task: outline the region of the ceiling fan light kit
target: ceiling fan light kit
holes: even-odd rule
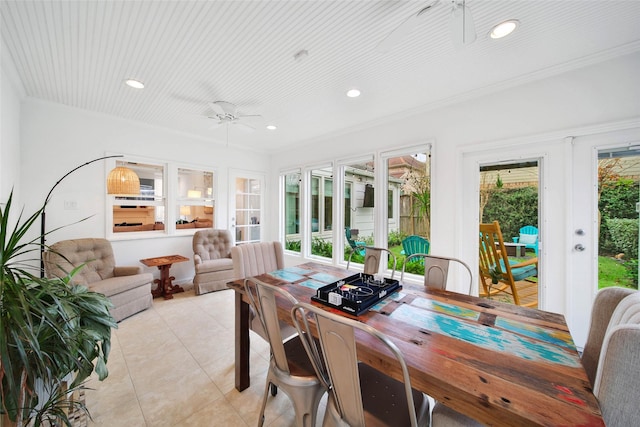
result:
[[[263,119],[261,115],[243,115],[239,113],[236,105],[232,103],[224,101],[215,101],[208,104],[214,114],[207,117],[215,121],[213,127],[217,127],[221,125],[234,125],[246,131],[253,131],[259,123],[261,123]]]

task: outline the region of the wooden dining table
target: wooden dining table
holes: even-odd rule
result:
[[[487,425],[522,426],[533,425],[556,426],[563,425],[604,426],[602,415],[563,315],[481,298],[409,284],[403,284],[402,288],[362,315],[355,317],[322,304],[314,303],[326,309],[371,325],[388,336],[400,349],[408,366],[412,386],[442,403]],[[312,262],[256,276],[260,281],[280,286],[301,302],[310,302],[318,287],[331,283],[357,273],[338,267]],[[249,307],[242,280],[236,280],[227,285],[235,291],[236,387],[240,392],[249,386]],[[362,361],[401,381],[403,376],[390,357],[375,341],[358,339],[358,353]],[[278,314],[280,319],[291,324],[291,303],[278,298]]]

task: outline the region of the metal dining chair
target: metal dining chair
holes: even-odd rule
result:
[[[387,336],[370,326],[348,318],[334,314],[312,305],[298,302],[292,309],[292,318],[318,376],[330,391],[327,400],[323,427],[342,426],[361,427],[368,425],[408,426],[429,425],[430,420],[428,399],[423,393],[412,389],[408,369],[400,350]],[[390,356],[389,368],[398,367],[403,375],[403,381],[396,380],[362,362],[359,362],[355,336],[361,333],[367,334],[387,349]],[[312,335],[312,331],[317,331],[320,349]]]
[[[287,292],[277,287],[265,283],[255,278],[249,278],[244,281],[245,290],[251,305],[254,309],[264,329],[270,348],[270,359],[263,399],[258,422],[259,427],[264,424],[264,414],[270,388],[275,386],[282,390],[292,401],[295,413],[295,426],[314,427],[319,403],[327,388],[317,376],[314,367],[309,358],[304,347],[304,343],[298,335],[289,338],[283,341],[277,310],[276,294],[294,304],[298,301]]]
[[[390,278],[393,279],[397,266],[397,260],[394,254],[389,249],[369,246],[365,246],[364,249],[365,253],[364,258],[364,273],[372,275],[377,274],[380,268],[380,264],[383,253],[387,252],[389,258],[393,260],[393,269]],[[349,256],[347,264],[347,268],[348,270],[353,256],[357,251],[352,250]]]
[[[471,296],[473,284],[473,276],[469,267],[466,263],[456,258],[432,255],[421,253],[408,256],[403,263],[401,277],[400,281],[403,282],[406,266],[415,258],[422,258],[424,266],[424,286],[446,290],[448,274],[450,268],[452,264],[462,266],[469,273],[469,287],[468,294]]]

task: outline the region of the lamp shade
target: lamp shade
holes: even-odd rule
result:
[[[140,195],[140,183],[139,178],[135,172],[128,168],[119,166],[113,169],[109,174],[107,180],[107,194],[124,195]]]

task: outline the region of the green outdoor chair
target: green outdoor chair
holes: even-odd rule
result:
[[[414,254],[429,254],[430,242],[426,239],[417,235],[411,235],[403,240],[402,243],[403,250],[402,253],[407,257],[408,257]]]
[[[354,229],[353,230],[349,227],[345,227],[345,236],[348,242],[352,249],[352,252],[358,252],[359,254],[364,256],[366,243],[367,242],[354,240],[358,234],[358,230]]]

